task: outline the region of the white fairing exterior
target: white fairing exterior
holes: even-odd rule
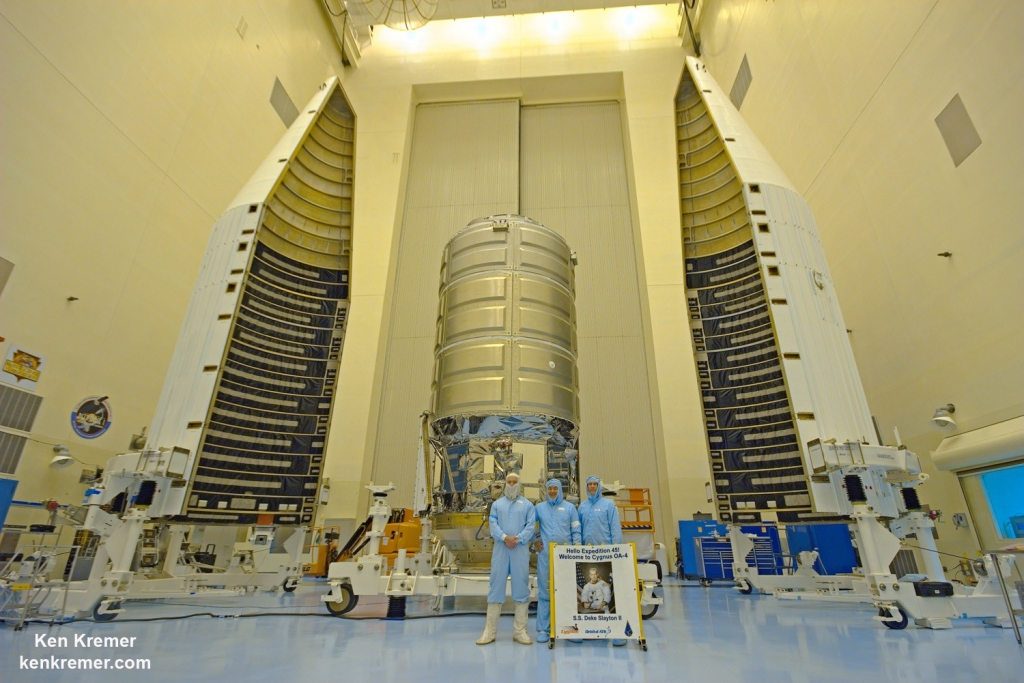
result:
[[[689,57],[685,66],[699,91],[741,183],[759,264],[799,443],[808,477],[814,472],[808,453],[808,443],[816,439],[876,444],[877,440],[869,409],[811,209],[750,129],[729,99],[728,95],[708,73],[699,60]],[[839,507],[829,484],[809,482],[813,509],[819,513],[837,512]]]
[[[819,438],[873,443],[877,441],[865,395],[811,211],[806,202],[791,189],[761,183],[761,198],[754,195],[747,197],[751,209],[756,210],[760,199],[770,227],[770,233],[754,232],[763,268],[773,264],[779,268],[780,276],[766,278],[769,300],[786,299],[786,304],[769,304],[781,349],[800,353],[799,360],[782,359],[795,412],[813,412],[814,420],[798,419],[798,429],[803,443]],[[775,252],[776,258],[765,257],[763,252]],[[743,179],[748,183],[758,183],[756,179]]]
[[[186,478],[191,478],[218,379],[218,370],[223,364],[234,313],[243,290],[242,282],[256,242],[254,236],[264,214],[264,205],[337,86],[337,78],[330,78],[321,88],[299,115],[273,150],[215,223],[159,400],[147,444],[148,448],[187,451]],[[151,510],[152,516],[177,514],[183,510],[188,487],[176,487],[165,496],[159,510]]]
[[[237,287],[231,294],[226,292],[228,282],[240,282],[242,275],[231,275],[232,270],[245,269],[249,259],[249,250],[239,251],[239,244],[245,241],[243,231],[256,229],[261,212],[248,213],[248,206],[238,206],[224,213],[215,224],[160,397],[147,442],[151,448],[184,449],[188,451],[186,474],[191,473],[202,435],[201,427],[189,429],[189,423],[202,425],[207,418],[217,379],[217,372],[204,372],[203,367],[217,366],[221,363],[231,326],[231,318],[217,319],[220,315],[234,312],[241,289]],[[176,514],[182,510],[187,489],[183,487],[172,491],[163,506],[165,514]]]

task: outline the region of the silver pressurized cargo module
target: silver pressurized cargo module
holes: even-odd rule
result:
[[[451,239],[444,251],[441,269],[431,413],[432,442],[441,457],[432,504],[435,535],[454,553],[461,569],[489,567],[492,539],[486,531],[489,504],[502,489],[507,471],[521,471],[525,495],[539,501],[545,480],[559,477],[568,500],[578,499],[577,443],[579,424],[574,257],[567,243],[556,232],[523,216],[503,215],[475,220]]]

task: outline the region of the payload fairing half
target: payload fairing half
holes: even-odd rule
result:
[[[875,431],[811,210],[741,117],[724,92],[697,59],[688,58],[676,100],[679,173],[687,304],[719,519],[729,522],[804,522],[839,509],[829,482],[813,476],[826,468],[808,445],[816,440],[874,444]]]
[[[144,456],[166,459],[167,472],[180,476],[177,487],[156,499],[150,516],[185,514],[194,523],[309,525],[314,519],[348,313],[351,259],[354,117],[335,77],[324,83],[264,163],[215,224],[159,402]]]

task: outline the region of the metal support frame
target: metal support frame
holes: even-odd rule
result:
[[[430,520],[424,519],[419,552],[409,555],[405,549],[400,549],[393,568],[389,568],[387,558],[379,554],[379,540],[392,511],[385,498],[393,486],[375,486],[371,484],[368,488],[374,496],[370,511],[372,522],[366,553],[353,560],[329,564],[328,577],[332,588],[320,598],[335,615],[341,616],[352,608],[351,596],[384,595],[390,597],[406,597],[415,595],[432,596],[436,607],[444,597],[485,597],[489,590],[489,575],[485,573],[460,573],[449,568],[434,565],[430,537]],[[639,563],[638,572],[642,584],[641,605],[644,610],[656,611],[664,599],[653,592],[661,584],[658,574],[658,567],[652,563]],[[530,575],[530,602],[537,600],[537,581],[535,576]],[[334,611],[329,605],[347,605],[343,610]],[[511,596],[511,580],[506,583],[506,595]]]

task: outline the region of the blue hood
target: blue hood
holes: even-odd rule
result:
[[[593,504],[598,502],[601,498],[602,491],[602,487],[600,483],[600,479],[596,476],[589,476],[586,481],[587,486],[590,482],[594,482],[598,483],[598,488],[596,493],[592,495],[589,495],[589,489],[587,489],[588,493],[588,500]]]
[[[561,481],[553,478],[547,481],[546,487],[555,486],[558,488],[558,494],[554,500],[551,499],[547,493],[545,488],[545,500],[555,506],[560,505],[563,501],[563,491]]]

